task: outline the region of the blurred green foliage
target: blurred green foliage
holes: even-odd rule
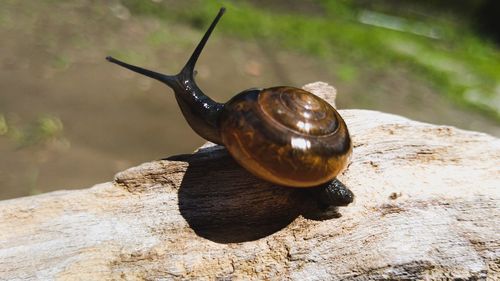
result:
[[[19,149],[21,148],[43,143],[61,137],[63,133],[63,125],[61,120],[55,116],[47,115],[41,116],[32,122],[24,126],[21,125],[16,122],[10,122],[4,115],[0,114],[0,136],[4,136],[13,141]]]
[[[335,58],[342,64],[338,71],[341,78],[350,81],[355,80],[358,69],[366,67],[377,68],[389,68],[395,63],[407,65],[409,69],[429,80],[446,96],[458,103],[477,108],[500,120],[500,53],[494,44],[480,37],[469,27],[449,17],[424,16],[404,17],[364,8],[355,1],[342,1],[320,0],[314,2],[322,12],[305,14],[261,7],[246,1],[198,1],[188,9],[182,5],[161,6],[161,2],[133,0],[125,0],[124,3],[133,14],[143,14],[167,20],[184,21],[203,29],[209,24],[220,7],[225,6],[228,10],[217,30],[236,37],[254,40],[264,40],[268,43],[277,44],[281,47],[297,50],[326,59]],[[155,44],[161,41],[160,34],[153,34],[150,41]]]
[[[0,114],[0,136],[5,135],[7,134],[8,130],[7,122],[3,114]]]

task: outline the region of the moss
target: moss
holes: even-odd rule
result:
[[[324,12],[316,15],[286,12],[258,7],[244,1],[197,1],[188,9],[184,6],[174,6],[164,7],[152,1],[127,0],[123,2],[133,14],[152,16],[168,21],[184,21],[203,30],[210,22],[220,6],[226,6],[228,10],[218,30],[235,37],[250,40],[263,40],[270,41],[280,47],[299,51],[326,59],[340,56],[344,64],[339,73],[340,78],[348,81],[355,80],[357,65],[361,60],[364,65],[374,68],[390,68],[393,63],[402,63],[416,75],[422,76],[433,84],[441,92],[455,102],[473,107],[491,115],[500,121],[500,53],[493,44],[479,37],[457,21],[444,20],[437,18],[405,18],[364,10],[349,1],[331,1],[323,0],[316,2]],[[160,34],[153,34],[150,38],[153,44],[161,43]]]

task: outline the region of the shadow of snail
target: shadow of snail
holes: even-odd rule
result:
[[[222,146],[206,149],[202,149],[194,154],[178,155],[167,158],[166,160],[187,162],[189,165],[182,180],[178,195],[178,201],[180,213],[197,235],[218,243],[232,243],[250,241],[262,238],[277,232],[288,225],[301,215],[310,219],[320,220],[340,217],[336,207],[331,207],[326,211],[318,206],[314,193],[315,189],[299,189],[280,186],[259,179],[237,164]]]
[[[203,93],[196,83],[194,77],[194,67],[206,43],[225,10],[223,7],[213,21],[185,65],[177,75],[167,75],[126,63],[112,57],[107,57],[108,61],[162,82],[171,88],[187,122],[196,133],[207,140],[225,147],[223,159],[211,162],[201,161],[204,157],[215,157],[213,149],[199,152],[191,156],[179,156],[170,158],[189,162],[189,166],[179,191],[179,209],[190,225],[200,235],[217,242],[235,242],[251,240],[266,236],[284,227],[300,214],[308,214],[308,199],[314,198],[316,208],[322,211],[320,217],[326,217],[337,206],[351,204],[354,194],[335,177],[346,167],[352,151],[352,143],[346,124],[338,112],[324,100],[302,89],[286,86],[279,86],[262,89],[252,88],[242,91],[225,103],[218,103]]]

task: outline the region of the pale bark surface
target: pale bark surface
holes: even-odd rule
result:
[[[304,191],[273,186],[255,178],[239,167],[221,147],[206,147],[191,155],[176,156],[166,160],[149,162],[117,174],[114,181],[97,185],[89,189],[55,192],[0,202],[0,280],[157,280],[184,279],[261,280],[268,279],[291,280],[364,280],[393,278],[414,279],[449,279],[453,278],[498,280],[500,272],[500,213],[499,209],[500,165],[500,140],[485,134],[417,122],[398,116],[368,110],[341,110],[353,138],[354,150],[351,164],[339,178],[357,194],[354,204],[339,209],[340,216],[318,220],[311,203]],[[316,84],[308,88],[332,101],[332,88],[325,84]]]

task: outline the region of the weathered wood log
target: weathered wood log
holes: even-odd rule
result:
[[[267,279],[292,280],[447,279],[483,279],[498,280],[500,272],[500,224],[499,220],[500,156],[500,140],[485,134],[417,122],[398,116],[366,110],[341,110],[354,140],[354,151],[351,165],[339,178],[356,193],[355,202],[330,219],[319,219],[311,201],[303,190],[274,186],[257,179],[238,166],[220,146],[207,146],[190,155],[179,155],[165,160],[149,162],[117,174],[114,181],[97,185],[89,189],[55,192],[0,202],[0,280],[159,280],[181,279],[262,280]],[[332,101],[332,88],[324,84],[316,84],[313,91]]]

